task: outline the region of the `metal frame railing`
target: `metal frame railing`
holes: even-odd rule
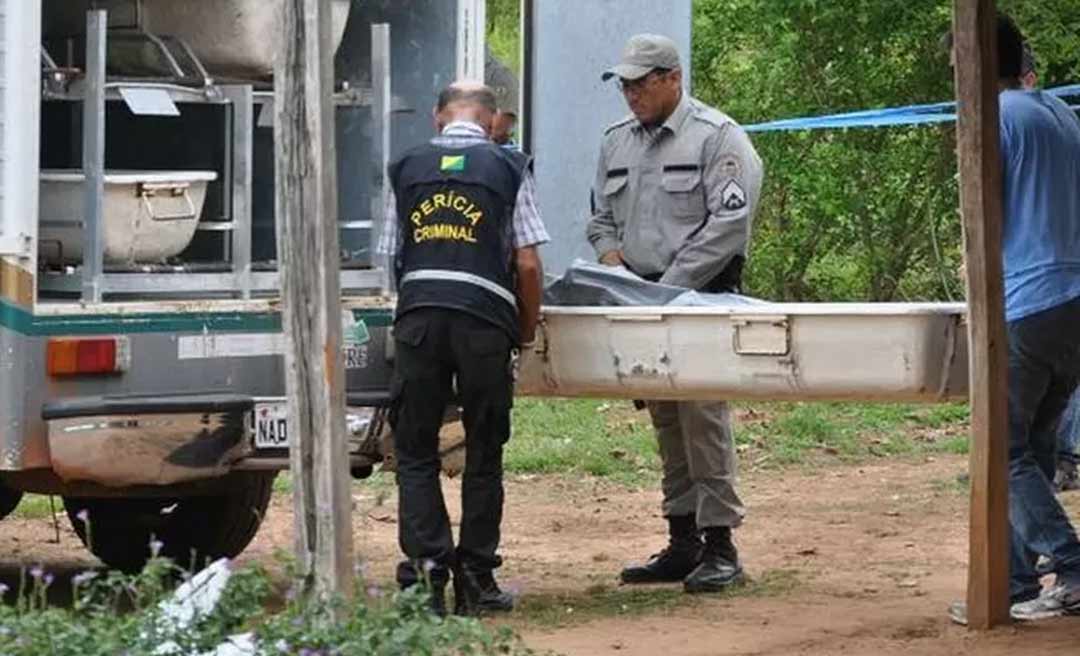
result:
[[[107,12],[101,9],[87,12],[85,80],[82,91],[82,162],[85,178],[83,219],[83,264],[74,270],[41,272],[39,282],[41,290],[69,295],[78,294],[83,303],[98,304],[111,295],[140,296],[183,295],[187,298],[216,297],[250,299],[256,296],[271,296],[280,292],[280,277],[273,267],[256,267],[252,260],[252,207],[255,106],[271,99],[244,84],[208,86],[200,91],[179,87],[173,92],[161,84],[132,81],[106,82]],[[233,106],[227,119],[225,167],[222,178],[227,190],[228,219],[224,221],[202,221],[197,228],[202,231],[230,231],[231,237],[223,242],[225,267],[209,265],[184,267],[161,265],[138,266],[127,272],[106,271],[103,255],[103,201],[105,173],[106,100],[122,87],[162,88],[177,102],[214,102]],[[391,122],[390,29],[388,24],[373,24],[372,29],[372,93],[364,97],[354,91],[335,99],[335,104],[371,104],[375,138],[371,162],[379,172],[369,221],[343,224],[342,229],[370,228],[373,250],[381,234],[387,186],[386,171],[390,150]],[[373,258],[371,269],[342,269],[341,284],[343,293],[387,293],[388,279],[384,268]],[[46,97],[70,97],[46,91]]]

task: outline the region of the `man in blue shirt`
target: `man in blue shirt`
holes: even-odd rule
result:
[[[1078,467],[1080,460],[1077,449],[1080,444],[1080,388],[1072,396],[1059,424],[1057,433],[1058,449],[1056,472],[1053,482],[1056,489],[1061,492],[1080,489],[1080,473]],[[1028,43],[1024,43],[1021,73],[1021,85],[1026,90],[1035,90],[1038,86],[1037,62],[1034,54]]]
[[[1001,15],[998,25],[1001,147],[1004,200],[1003,251],[1006,320],[1009,347],[1008,380],[1009,449],[1010,587],[1013,617],[1022,620],[1042,619],[1080,610],[1080,542],[1069,519],[1053,492],[1059,420],[1080,378],[1080,187],[1080,121],[1064,102],[1041,91],[1021,88],[1023,37],[1014,22]],[[1053,587],[1041,589],[1035,562],[1040,554],[1049,558],[1056,577]]]

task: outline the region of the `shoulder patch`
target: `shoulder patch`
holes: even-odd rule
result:
[[[605,128],[604,133],[606,135],[620,128],[628,125],[632,123],[635,119],[634,115],[630,114]]]
[[[730,180],[721,191],[721,203],[724,208],[730,211],[736,211],[745,208],[747,204],[747,200],[745,192],[736,180]]]

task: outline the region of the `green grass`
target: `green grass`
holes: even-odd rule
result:
[[[655,439],[646,412],[636,412],[629,403],[586,400],[549,400],[521,399],[516,401],[513,436],[505,450],[505,468],[510,473],[575,473],[614,478],[626,482],[640,482],[644,479],[655,479],[658,463]]]
[[[50,518],[52,515],[49,496],[36,494],[26,494],[11,515],[12,517],[24,519],[35,519]],[[64,516],[63,502],[58,498],[55,498],[54,505],[58,516]]]
[[[760,576],[722,593],[699,596],[685,594],[680,586],[629,586],[595,585],[583,591],[548,594],[524,594],[515,612],[514,621],[533,626],[555,628],[584,623],[594,619],[625,616],[629,617],[661,612],[668,612],[692,606],[706,600],[774,596],[789,593],[801,583],[795,570],[768,570]]]
[[[291,494],[293,491],[293,483],[290,471],[283,471],[278,474],[273,483],[273,490],[274,494]]]
[[[768,467],[816,464],[831,461],[854,463],[876,458],[909,457],[931,454],[966,454],[968,407],[960,404],[936,405],[832,403],[740,403],[734,405],[735,435],[741,461],[754,466]],[[517,403],[514,416],[514,434],[506,450],[506,470],[514,473],[561,474],[589,474],[637,484],[656,479],[659,469],[655,440],[647,411],[635,412],[627,401],[521,399]]]
[[[963,405],[926,406],[897,404],[814,403],[736,405],[736,440],[745,449],[761,452],[761,460],[775,465],[812,464],[829,457],[845,462],[856,462],[878,457],[898,457],[937,453],[967,453],[967,407]]]

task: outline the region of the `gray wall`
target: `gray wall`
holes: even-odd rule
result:
[[[533,71],[528,97],[532,99],[526,120],[530,121],[540,206],[553,241],[542,251],[547,272],[559,274],[577,257],[594,257],[583,233],[590,212],[589,195],[603,128],[629,113],[615,82],[601,83],[600,73],[618,61],[624,42],[636,32],[664,33],[680,44],[685,68],[689,73],[691,30],[691,0],[526,0],[533,2],[534,19],[527,42],[531,42]]]

